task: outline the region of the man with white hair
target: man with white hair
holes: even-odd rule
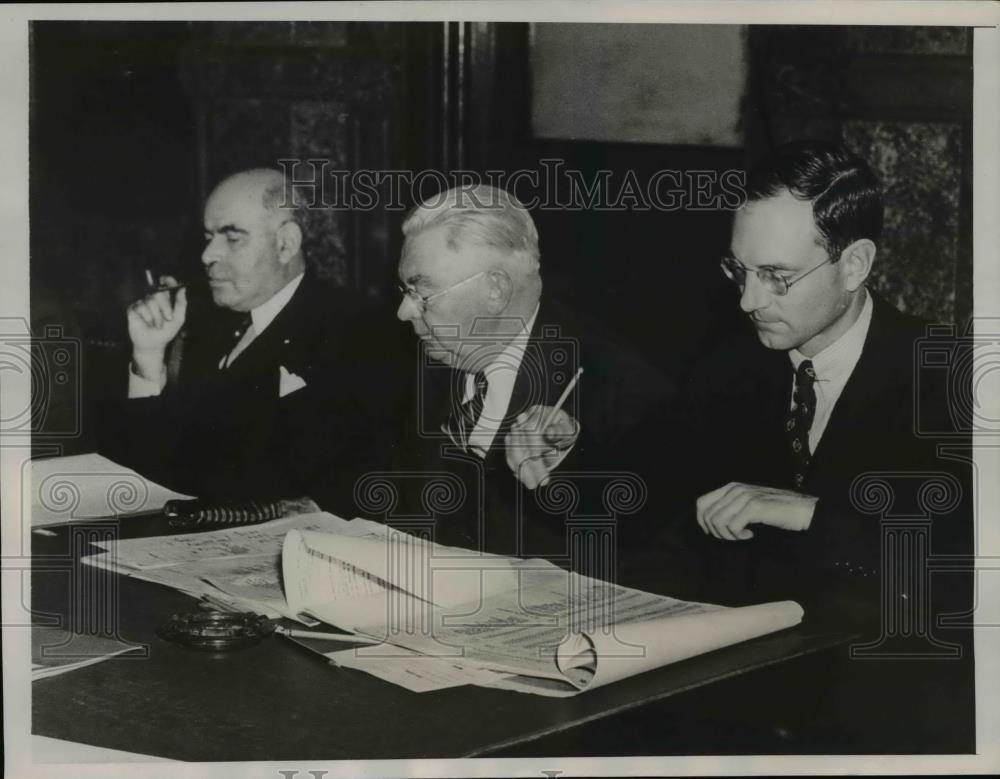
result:
[[[580,483],[584,475],[626,473],[641,452],[619,450],[619,446],[667,393],[666,381],[628,349],[612,343],[597,328],[543,296],[538,234],[530,214],[513,196],[492,186],[451,189],[416,206],[403,223],[404,243],[398,269],[402,299],[396,316],[412,326],[420,341],[421,365],[414,409],[395,460],[397,468],[462,473],[467,499],[454,509],[454,517],[439,518],[436,530],[439,539],[490,551],[520,555],[537,552],[535,532],[548,523],[550,549],[565,548],[565,516],[540,511],[536,493],[558,474],[572,474]]]

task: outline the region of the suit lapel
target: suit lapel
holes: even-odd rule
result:
[[[773,400],[766,410],[768,416],[769,424],[782,427],[791,407],[794,378],[794,370],[790,359],[786,352],[780,354],[781,360],[773,359],[766,374],[765,380],[767,385],[764,395]],[[768,357],[777,357],[777,354],[771,353]]]
[[[759,440],[758,458],[776,458],[776,467],[772,473],[772,477],[778,475],[790,485],[792,480],[793,467],[784,427],[791,406],[794,378],[794,370],[787,353],[766,350],[767,365],[762,378],[763,386],[757,402],[762,406],[757,413],[764,415],[766,430],[775,431],[777,435],[764,435],[764,441],[759,439],[760,431],[750,433],[746,440]],[[745,415],[754,413],[754,409],[744,409],[738,413]]]
[[[574,373],[580,358],[580,354],[566,354],[568,343],[579,345],[579,340],[562,330],[563,320],[553,318],[553,307],[542,302],[535,320],[514,383],[510,399],[502,421],[487,453],[486,462],[493,464],[504,457],[504,440],[518,414],[535,405],[554,405]],[[431,395],[437,399],[430,417],[424,418],[439,419],[442,424],[448,417],[452,402],[459,403],[465,386],[463,373],[452,371],[430,371],[428,376],[433,376]],[[545,326],[560,325],[559,338],[549,338]],[[571,393],[564,408],[573,410],[575,399]]]
[[[823,435],[812,459],[811,469],[822,469],[827,462],[850,454],[851,443],[856,437],[854,431],[860,426],[868,427],[872,407],[877,407],[877,398],[908,380],[907,355],[901,355],[893,347],[887,320],[886,304],[872,293],[874,307],[868,333],[859,359],[830,415]]]
[[[571,356],[562,353],[557,357],[555,353],[558,349],[563,353],[571,340],[579,346],[579,339],[570,339],[560,329],[559,338],[543,337],[547,330],[557,324],[561,329],[563,322],[559,319],[553,319],[553,307],[541,301],[515,380],[510,400],[501,425],[490,451],[503,450],[503,440],[518,415],[532,406],[541,405],[553,406],[577,367]],[[574,399],[569,397],[565,408],[572,408]],[[559,370],[550,370],[556,363],[565,366]]]
[[[541,331],[544,308],[540,307],[527,343],[513,386],[511,396],[500,425],[485,458],[491,465],[504,456],[503,442],[518,414],[532,405],[555,402],[548,397],[551,393],[548,376],[539,376],[538,365],[546,365],[548,356],[545,352],[545,344],[539,342],[538,335]],[[418,402],[425,402],[430,398],[435,398],[433,405],[425,407],[421,412],[424,419],[438,419],[441,425],[447,420],[453,408],[457,408],[461,402],[465,386],[465,374],[455,370],[425,370],[424,374],[429,392],[419,393]]]
[[[306,332],[306,316],[311,287],[308,272],[300,283],[294,294],[266,328],[234,359],[226,369],[237,376],[263,368],[274,368],[276,363],[293,372],[304,369],[293,356],[302,351],[298,342],[302,334]],[[295,365],[285,365],[286,361]]]

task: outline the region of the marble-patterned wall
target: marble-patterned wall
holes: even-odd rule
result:
[[[971,29],[956,27],[855,26],[847,29],[846,47],[851,53],[884,55],[895,54],[934,55],[965,55],[971,52]]]
[[[876,27],[758,28],[751,30],[751,48],[754,55],[746,114],[748,163],[765,152],[769,145],[809,137],[843,141],[872,164],[884,185],[886,214],[884,237],[870,283],[901,309],[934,321],[966,323],[972,313],[971,203],[972,31],[962,28]]]
[[[751,27],[749,38],[750,69],[744,115],[748,162],[776,143],[807,136],[843,140],[873,163],[886,188],[886,232],[872,283],[901,308],[934,320],[965,322],[971,314],[970,170],[971,166],[971,31],[961,28],[877,27],[787,27]],[[203,186],[207,188],[222,175],[240,167],[274,163],[278,158],[320,158],[341,169],[392,167],[392,137],[410,121],[395,100],[405,78],[405,42],[394,25],[302,24],[214,24],[207,28],[208,49],[192,48],[187,61],[188,81],[203,120]],[[385,215],[321,209],[311,215],[312,259],[322,273],[342,285],[368,289],[388,264],[391,228]],[[464,123],[456,130],[465,141],[470,128]]]
[[[854,120],[844,123],[843,140],[871,164],[882,182],[886,208],[884,231],[872,276],[872,285],[900,309],[930,319],[953,319],[956,305],[956,272],[961,259],[959,253],[959,213],[961,205],[962,129],[959,124]]]
[[[383,162],[389,155],[385,126],[393,115],[392,98],[401,64],[391,36],[384,46],[358,40],[347,23],[270,23],[215,23],[204,32],[212,46],[204,50],[193,46],[186,61],[187,81],[202,115],[202,185],[205,195],[220,178],[238,170],[256,166],[279,167],[279,160],[301,160],[295,175],[309,179],[325,162],[328,171],[353,171]],[[377,220],[317,201],[306,215],[306,249],[308,261],[326,278],[341,286],[364,290],[381,274],[387,251],[385,232]],[[378,36],[384,26],[374,25],[361,32]],[[317,159],[314,168],[305,163]]]
[[[291,107],[288,143],[294,157],[307,160],[316,159],[328,160],[332,169],[349,170],[352,162],[350,147],[359,130],[359,121],[340,100],[308,100],[295,102]],[[307,210],[305,232],[307,238],[306,251],[310,261],[328,278],[345,287],[357,282],[349,248],[352,236],[347,211],[338,209],[321,207]]]

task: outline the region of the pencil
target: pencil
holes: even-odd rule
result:
[[[167,291],[177,291],[187,286],[185,284],[165,285],[157,285],[151,272],[148,268],[145,271],[145,275],[149,290],[150,293],[157,293]]]
[[[316,631],[302,630],[280,627],[275,630],[280,634],[295,638],[308,638],[324,640],[334,640],[355,643],[376,644],[381,642],[375,639],[351,634],[336,634]]]
[[[560,411],[570,393],[574,388],[583,372],[583,367],[581,366],[564,389],[555,406],[549,413],[542,428],[543,433],[550,426],[554,419],[556,414]]]

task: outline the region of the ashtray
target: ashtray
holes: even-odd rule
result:
[[[156,630],[157,634],[166,640],[195,649],[217,652],[237,649],[255,644],[275,630],[273,622],[264,616],[248,612],[199,611],[185,614],[175,614]]]

